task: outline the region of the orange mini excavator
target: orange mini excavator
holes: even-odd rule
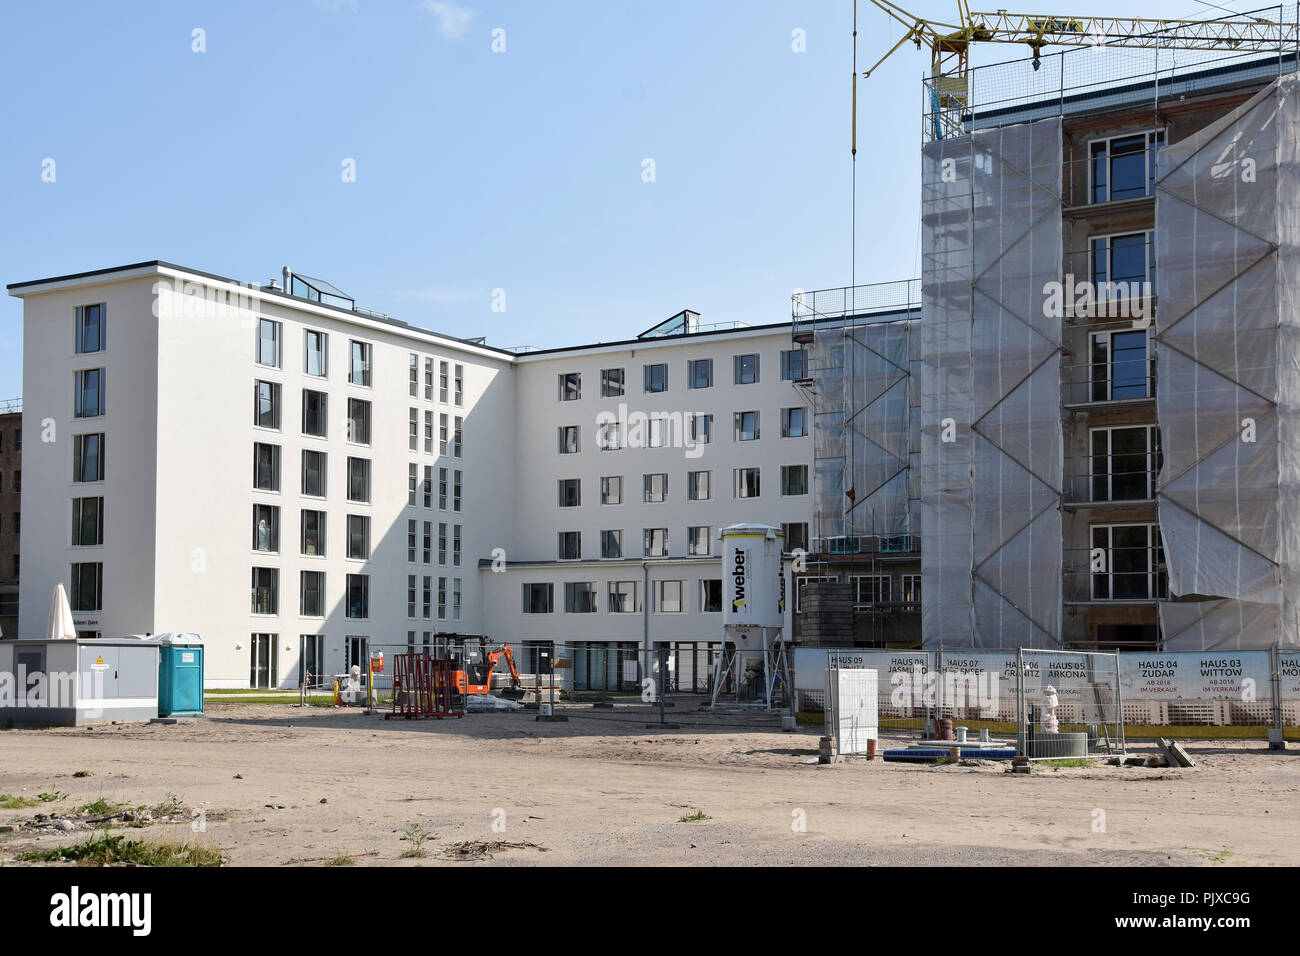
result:
[[[501,696],[507,699],[520,699],[524,694],[520,678],[509,646],[503,644],[490,648],[484,648],[483,659],[478,661],[464,661],[461,668],[455,672],[456,690],[457,695],[486,695],[491,693],[491,677],[497,663],[503,656],[509,668],[513,686],[502,691]]]

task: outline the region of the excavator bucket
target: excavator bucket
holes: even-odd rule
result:
[[[499,692],[499,696],[504,699],[517,701],[522,699],[525,695],[525,690],[521,687],[504,688]]]

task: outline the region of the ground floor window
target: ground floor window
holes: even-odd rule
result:
[[[278,679],[277,639],[279,635],[268,633],[253,633],[250,642],[250,688],[272,689],[277,687]]]
[[[323,684],[325,665],[325,635],[317,635],[305,634],[300,636],[299,675],[299,683],[308,687],[319,686]]]

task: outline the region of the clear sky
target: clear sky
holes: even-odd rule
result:
[[[791,290],[847,285],[850,279],[849,150],[852,0],[445,0],[81,0],[3,1],[0,26],[0,284],[158,258],[251,282],[279,278],[281,266],[328,280],[369,308],[458,336],[484,336],[495,346],[550,346],[629,337],[687,307],[702,312],[702,321],[786,322]],[[858,283],[918,276],[920,81],[929,57],[908,46],[859,87]],[[0,305],[0,398],[21,394],[21,306],[6,295]],[[901,30],[860,0],[859,67],[865,67],[896,40]],[[1142,16],[1218,15],[1204,0],[1144,3]],[[919,15],[951,19],[956,3],[903,1]],[[1108,0],[1065,12],[1136,15],[1132,5]],[[1022,55],[1001,46],[974,56],[977,62]],[[492,310],[495,289],[505,290],[505,312]],[[495,30],[504,31],[504,52],[493,51]]]

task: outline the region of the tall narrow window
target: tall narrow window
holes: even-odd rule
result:
[[[370,461],[366,459],[349,457],[347,461],[348,471],[348,500],[354,502],[367,503],[371,500],[370,493]]]
[[[346,617],[353,619],[364,619],[369,617],[369,576],[364,574],[348,574],[346,580],[346,592],[347,596]]]
[[[327,333],[307,328],[304,332],[304,374],[317,377],[327,377],[328,338]]]
[[[448,375],[449,363],[446,361],[439,361],[439,395],[438,399],[440,404],[447,404],[448,400]],[[432,399],[431,390],[431,367],[430,369],[429,390],[426,391],[426,398]]]
[[[355,444],[370,445],[371,415],[371,402],[364,400],[348,398],[348,440]]]
[[[277,553],[279,549],[279,507],[269,505],[253,504],[253,550],[257,551]]]
[[[252,569],[252,595],[250,613],[260,615],[274,615],[278,613],[278,570],[273,568],[256,567]]]
[[[103,519],[104,497],[88,497],[72,499],[72,546],[95,546],[103,544]],[[16,520],[14,532],[19,531]],[[16,512],[14,518],[19,517]]]
[[[323,617],[325,613],[325,573],[320,571],[300,571],[300,615],[306,617]]]
[[[71,564],[71,588],[70,599],[71,609],[75,612],[98,611],[102,609],[103,562],[82,562]]]
[[[408,392],[410,397],[418,397],[419,393],[419,379],[420,359],[418,355],[414,353],[409,353]]]
[[[369,387],[371,383],[371,364],[372,346],[368,343],[352,340],[350,344],[350,357],[349,380],[351,384]]]
[[[581,398],[581,373],[573,373],[563,373],[559,375],[559,395],[560,401],[573,401]]]
[[[457,406],[463,406],[464,402],[464,366],[457,363],[454,367],[454,404]]]
[[[255,382],[255,425],[259,427],[278,430],[280,426],[281,416],[281,384],[260,380]]]
[[[73,482],[89,482],[102,481],[104,477],[104,433],[92,433],[73,436],[74,464],[73,462]]]
[[[74,373],[75,385],[75,418],[89,418],[103,415],[105,402],[104,368],[79,370]]]
[[[280,446],[262,443],[254,443],[254,488],[258,490],[279,492],[280,488]]]
[[[77,307],[76,318],[75,351],[79,354],[91,353],[103,350],[105,346],[104,331],[104,304],[95,304]]]
[[[301,513],[301,554],[309,556],[322,556],[326,555],[325,546],[326,512],[318,510],[304,509]]]
[[[303,417],[302,431],[304,435],[323,438],[327,436],[328,394],[319,391],[304,389],[302,393]]]
[[[310,497],[326,497],[326,453],[309,450],[302,450],[302,495]]]
[[[368,560],[370,556],[370,516],[358,515],[347,515],[348,558],[356,560]]]
[[[258,323],[258,330],[256,360],[257,364],[277,368],[281,367],[280,347],[281,343],[281,323],[261,317]]]

